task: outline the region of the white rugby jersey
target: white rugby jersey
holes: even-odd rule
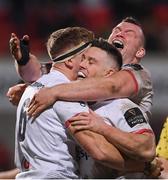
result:
[[[17,174],[17,178],[42,179],[58,178],[59,179],[65,178],[69,179],[74,179],[78,178],[79,169],[76,161],[74,160],[76,156],[75,147],[76,143],[69,135],[66,131],[65,122],[61,121],[59,116],[55,108],[61,104],[56,103],[51,107],[46,110],[37,117],[34,121],[27,116],[26,111],[28,105],[30,100],[38,89],[44,86],[50,87],[61,83],[66,83],[70,81],[59,71],[53,70],[49,74],[42,76],[39,80],[28,87],[25,91],[21,99],[17,109],[17,114],[15,146],[15,160],[16,166],[20,169],[21,173]],[[63,105],[63,112],[67,118],[73,116],[73,110],[72,113],[67,112]],[[88,110],[87,106],[82,104],[80,107],[79,112]],[[67,107],[72,109],[76,108],[73,102],[73,106]]]
[[[145,69],[144,68],[144,67],[139,64],[125,64],[124,66],[123,64],[122,70],[125,70],[130,73],[134,80],[136,89],[133,97],[130,98],[130,99],[141,107],[141,109],[145,111],[149,115],[151,114],[151,110],[153,95],[153,90],[150,72]]]
[[[126,132],[138,133],[149,132],[153,132],[148,122],[148,118],[146,114],[142,111],[140,109],[137,105],[130,100],[126,99],[122,98],[124,99],[118,99],[114,100],[104,101],[101,103],[97,103],[91,106],[92,110],[94,110],[96,113],[105,118],[106,123]],[[80,173],[83,179],[84,178],[105,178],[103,179],[111,178],[115,178],[119,175],[117,175],[117,171],[114,170],[97,163],[95,163],[91,157],[81,149],[78,150],[79,154],[78,156],[80,160]]]

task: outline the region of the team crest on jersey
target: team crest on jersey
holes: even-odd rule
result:
[[[144,118],[143,114],[139,108],[135,107],[136,108],[132,108],[126,111],[124,115],[124,116],[126,120],[126,121],[131,128],[138,124],[147,123],[146,119]]]

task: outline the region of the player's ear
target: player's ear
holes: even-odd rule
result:
[[[66,64],[64,65],[71,69],[73,68],[73,63],[71,59],[68,60],[64,62]]]
[[[112,75],[115,71],[113,68],[108,69],[105,73],[105,77],[108,77]]]
[[[146,52],[144,48],[142,47],[137,51],[136,56],[138,59],[141,59],[145,56]]]

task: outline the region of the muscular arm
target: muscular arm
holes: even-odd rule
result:
[[[119,129],[109,125],[104,122],[103,118],[92,111],[90,109],[90,113],[84,113],[84,112],[79,114],[75,117],[72,117],[69,121],[72,126],[74,126],[75,130],[90,130],[99,134],[100,134],[106,138],[108,142],[115,145],[121,152],[125,154],[132,159],[143,161],[145,162],[150,161],[154,158],[155,154],[155,138],[153,134],[151,133],[136,134],[136,133],[125,132]]]
[[[13,34],[12,32],[11,37],[9,43],[11,54],[14,60],[15,60],[16,68],[17,72],[24,81],[28,82],[32,82],[38,79],[41,75],[41,69],[40,71],[41,66],[38,60],[35,56],[30,53],[29,52],[29,43],[30,39],[28,35],[24,35],[21,41],[14,32]],[[26,62],[24,65],[18,65],[17,61],[18,62],[22,62],[22,63],[26,60],[27,64]],[[27,62],[27,58],[28,58],[29,61]],[[25,58],[22,58],[23,57]]]
[[[17,73],[21,76],[20,77],[26,82],[31,82],[29,83],[36,81],[39,77],[40,79],[41,73],[41,67],[40,63],[36,57],[34,55],[30,54],[29,53],[30,58],[27,64],[23,66],[18,65],[16,61],[15,64]]]
[[[69,126],[69,130],[73,135],[73,137],[77,140],[80,145],[94,160],[98,161],[103,164],[111,168],[119,170],[123,170],[124,166],[124,160],[122,156],[119,151],[102,136],[93,132],[85,130],[86,131],[80,131],[73,133],[73,127]]]
[[[88,154],[90,154],[93,159],[102,164],[109,167],[114,169],[119,170],[120,174],[122,175],[128,172],[142,172],[143,174],[145,167],[145,162],[137,160],[135,160],[125,156],[126,155],[120,153],[116,147],[111,144],[109,144],[104,137],[99,134],[92,132],[88,130],[74,132],[73,127],[69,125],[69,130],[73,135],[74,137],[85,150]],[[152,168],[149,172],[149,176],[152,178],[156,178],[160,175],[161,167],[161,166],[156,160],[151,162],[153,164]]]
[[[68,84],[64,84],[50,88],[52,93],[55,100],[60,99],[60,100],[75,101],[81,100],[85,101],[89,101],[102,100],[115,98],[124,97],[128,97],[132,96],[135,92],[135,84],[134,80],[130,74],[126,71],[119,71],[109,77],[98,77],[85,79],[81,81],[76,81]]]
[[[126,71],[119,71],[109,77],[98,77],[85,79],[80,81],[76,81],[66,84],[62,84],[48,88],[44,88],[39,91],[34,97],[31,102],[28,111],[29,115],[36,116],[45,109],[51,105],[55,103],[54,102],[58,100],[75,101],[91,101],[109,99],[121,97],[128,97],[132,96],[135,92],[136,86],[134,80],[130,74]]]
[[[120,130],[116,128],[111,126],[105,125],[106,126],[102,127],[102,131],[100,133],[111,143],[115,144],[116,147],[122,152],[126,154],[130,157],[134,159],[146,162],[146,161],[150,161],[154,158],[155,154],[155,139],[153,134],[149,133],[138,134],[125,132]]]

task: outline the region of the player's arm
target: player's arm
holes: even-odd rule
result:
[[[136,93],[137,86],[135,82],[135,79],[131,76],[129,72],[125,71],[120,71],[115,73],[109,77],[100,77],[90,78],[79,81],[75,81],[71,83],[58,85],[48,88],[42,89],[35,95],[30,104],[29,111],[28,109],[29,114],[34,116],[38,114],[44,110],[46,108],[58,100],[77,101],[81,100],[86,101],[104,100],[107,99],[123,97],[129,97]]]
[[[69,102],[59,101],[53,105],[53,109],[57,115],[60,119],[60,120],[66,128],[68,128],[72,135],[85,150],[87,153],[97,161],[99,161],[104,164],[113,168],[117,169],[122,170],[124,166],[124,159],[118,150],[103,137],[103,136],[90,131],[85,130],[87,131],[74,132],[75,129],[71,126],[69,126],[69,122],[68,119],[73,116],[75,115],[75,116],[80,112],[86,112],[88,111],[88,107],[86,103],[82,102]]]
[[[33,82],[37,80],[41,75],[41,69],[40,71],[41,66],[40,63],[36,57],[37,56],[35,56],[29,52],[29,36],[25,35],[23,37],[21,41],[19,38],[15,35],[17,34],[12,33],[11,36],[9,43],[12,56],[15,61],[16,68],[17,72],[24,81],[29,82]]]
[[[106,138],[108,142],[115,145],[121,152],[125,154],[129,157],[136,160],[143,161],[145,162],[150,161],[154,158],[155,154],[155,138],[153,133],[148,132],[144,131],[136,133],[125,132],[119,129],[109,125],[103,121],[102,117],[101,117],[92,111],[90,109],[90,113],[85,112],[81,113],[76,116],[71,118],[69,121],[71,124],[77,131],[82,130],[90,130],[99,134],[100,134]]]
[[[6,95],[9,99],[9,100],[13,105],[17,106],[18,105],[23,93],[24,93],[25,89],[27,86],[27,84],[18,84],[16,85],[15,85],[9,88],[9,89]]]
[[[109,167],[119,170],[123,170],[124,166],[124,159],[120,153],[116,148],[116,147],[109,143],[103,136],[87,130],[85,131],[79,131],[75,133],[73,133],[73,137],[77,140],[80,145],[95,161],[98,161],[103,164]],[[73,131],[73,127],[69,126],[68,130],[69,129],[72,134]]]
[[[114,73],[109,77],[101,77],[87,78],[80,81],[76,81],[69,84],[63,84],[58,86],[52,87],[51,88],[51,92],[56,101],[57,99],[61,100],[65,100],[70,101],[68,100],[75,101],[79,100],[88,101],[103,100],[115,98],[125,97],[129,97],[136,93],[137,87],[137,83],[136,85],[135,80],[131,74],[127,71],[122,70],[115,73]],[[61,88],[62,90],[60,94],[60,92]]]
[[[11,170],[5,171],[0,172],[0,179],[15,179],[16,175],[20,172],[19,169],[16,168]]]
[[[108,142],[101,135],[87,130],[81,131],[75,131],[73,126],[69,125],[68,130],[72,133],[74,137],[90,156],[95,160],[111,168],[119,170],[120,174],[124,174],[128,172],[140,172],[145,173],[148,177],[153,178],[154,178],[158,177],[163,169],[161,163],[156,159],[150,162],[144,162],[137,160],[131,159],[122,154],[122,157],[119,150],[114,146]]]
[[[29,58],[30,56],[29,60],[26,65],[19,65],[15,59],[15,64],[16,70],[20,77],[26,82],[32,83],[33,82],[40,78],[42,74],[41,71],[41,65],[37,58],[33,54],[29,54]]]

